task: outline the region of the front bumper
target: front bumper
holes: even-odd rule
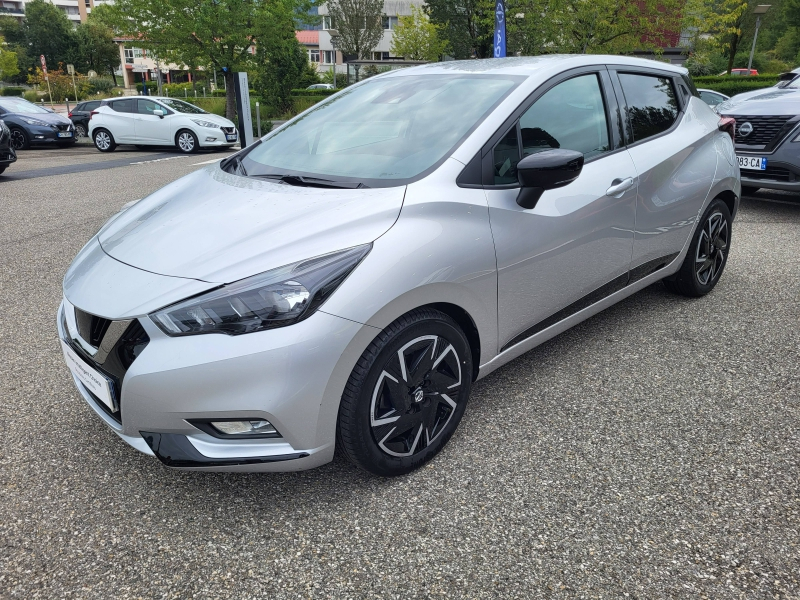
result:
[[[237,144],[239,140],[238,133],[235,134],[237,139],[230,141],[226,140],[226,134],[222,129],[201,128],[196,133],[199,141],[200,147],[206,148],[213,147],[231,147]]]
[[[74,126],[68,131],[59,131],[50,127],[38,126],[29,126],[27,129],[28,136],[31,144],[50,143],[55,143],[59,142],[63,143],[75,141]],[[71,135],[67,137],[59,137],[58,133],[70,133]]]
[[[330,461],[333,457],[338,406],[342,391],[355,362],[376,333],[376,329],[318,311],[306,320],[288,327],[239,336],[214,334],[173,338],[166,336],[147,317],[139,319],[151,340],[124,375],[120,395],[120,423],[110,416],[80,382],[73,377],[78,390],[90,406],[119,437],[138,450],[157,457],[167,466],[184,469],[222,471],[288,471],[312,468]],[[189,420],[214,418],[262,418],[270,421],[283,437],[260,439],[222,439],[211,436],[190,424]],[[72,306],[65,300],[59,310],[58,323],[59,336],[65,340],[73,334],[64,331],[61,314]]]

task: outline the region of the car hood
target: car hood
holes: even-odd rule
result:
[[[716,107],[717,113],[725,115],[800,115],[800,89],[789,88],[785,89],[772,87],[739,94],[720,104]]]
[[[228,283],[274,268],[342,249],[372,242],[388,230],[396,221],[403,203],[405,187],[347,190],[299,187],[225,173],[218,164],[203,169],[174,182],[129,208],[105,225],[97,235],[103,250],[112,257],[124,263],[153,273],[219,283]]]
[[[30,114],[16,113],[8,113],[2,117],[5,119],[12,116],[20,119],[26,118],[31,119],[35,119],[52,125],[67,124],[71,124],[71,119],[57,113]]]

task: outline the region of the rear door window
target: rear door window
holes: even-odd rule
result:
[[[86,102],[83,106],[82,110],[90,111],[95,109],[100,106],[101,102],[99,101],[92,101],[90,102]]]
[[[675,91],[670,78],[652,75],[620,73],[619,78],[627,105],[627,112],[634,143],[659,134],[670,129],[677,119],[679,110]]]

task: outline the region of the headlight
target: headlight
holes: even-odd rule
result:
[[[197,119],[191,119],[193,122],[202,127],[211,128],[220,128],[220,125],[219,125],[215,123],[203,120]]]
[[[50,124],[40,120],[31,118],[23,117],[21,117],[22,120],[27,123],[31,125],[42,126],[48,127]]]
[[[150,314],[150,318],[169,336],[178,336],[211,333],[221,333],[236,335],[290,325],[306,318],[313,314],[346,278],[371,249],[371,243],[281,267],[232,283],[196,297],[183,301]]]

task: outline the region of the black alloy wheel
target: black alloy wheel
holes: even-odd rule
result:
[[[75,137],[78,138],[83,138],[87,136],[87,131],[86,126],[81,123],[79,123],[75,125]]]
[[[12,147],[16,150],[28,149],[30,146],[30,142],[29,138],[27,134],[24,130],[15,127],[10,129],[10,143]]]
[[[673,276],[664,280],[666,287],[672,291],[686,296],[695,297],[703,296],[712,290],[718,282],[727,263],[731,242],[731,232],[732,219],[728,206],[718,197],[710,205],[703,215],[695,232],[689,250],[679,271]]]
[[[418,309],[395,321],[376,338],[364,353],[354,369],[343,396],[339,414],[338,443],[348,458],[363,469],[379,475],[388,476],[405,474],[421,466],[436,455],[448,441],[461,419],[470,393],[472,380],[472,358],[468,341],[458,325],[447,315],[433,309]]]

